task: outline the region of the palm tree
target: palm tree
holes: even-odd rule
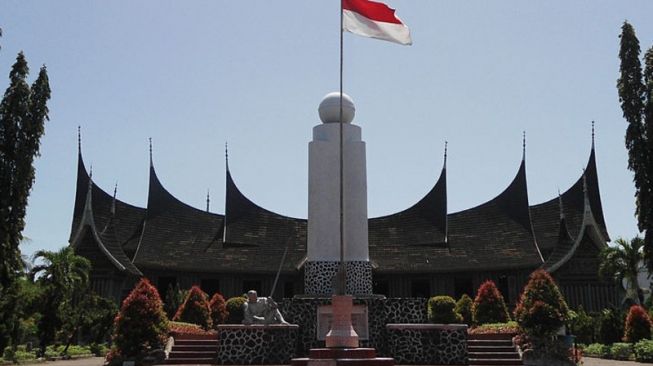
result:
[[[54,339],[55,332],[61,325],[62,306],[67,302],[85,292],[89,282],[89,274],[91,267],[90,260],[75,254],[72,248],[65,247],[55,252],[40,250],[34,254],[34,261],[41,259],[42,263],[34,266],[31,271],[32,276],[37,278],[37,282],[42,286],[44,295],[42,317],[38,324],[41,354],[44,354],[46,346]]]
[[[639,290],[638,279],[638,273],[644,268],[644,254],[643,249],[644,245],[644,241],[641,237],[637,236],[629,242],[625,239],[619,237],[615,242],[616,246],[611,246],[604,249],[600,254],[600,259],[599,274],[605,278],[612,278],[619,282],[626,281],[626,294],[624,302],[631,301],[635,304],[641,304],[643,301]]]

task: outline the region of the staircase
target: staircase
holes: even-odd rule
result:
[[[174,365],[201,365],[216,364],[217,360],[218,342],[217,335],[194,335],[182,334],[176,336],[174,345],[169,355],[168,359],[166,359],[165,364]]]
[[[524,365],[515,347],[512,343],[512,339],[513,335],[509,334],[478,334],[474,335],[470,334],[468,340],[468,349],[469,365],[477,365],[488,366],[492,365],[503,366]]]

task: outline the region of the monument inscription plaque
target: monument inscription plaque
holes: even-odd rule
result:
[[[369,340],[368,317],[368,310],[366,305],[354,305],[352,311],[352,324],[360,340]],[[331,305],[319,305],[317,311],[317,340],[324,341],[331,327],[332,315],[332,309]]]

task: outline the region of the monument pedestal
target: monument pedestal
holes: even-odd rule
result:
[[[332,316],[333,318],[330,331],[327,334],[325,339],[327,348],[357,348],[359,345],[359,338],[353,328],[351,318],[353,306],[353,297],[349,295],[334,295],[332,298]]]
[[[358,366],[394,366],[394,358],[386,358],[376,357],[376,350],[373,348],[359,348],[359,340],[358,336],[354,330],[352,324],[353,297],[349,295],[334,295],[332,298],[332,314],[333,318],[330,330],[326,336],[326,344],[327,348],[311,348],[308,358],[296,358],[291,361],[291,366],[343,366],[347,365]]]

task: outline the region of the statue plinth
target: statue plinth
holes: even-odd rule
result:
[[[352,325],[352,320],[351,320],[353,305],[353,297],[349,295],[332,295],[332,310],[333,318],[330,330],[326,336],[326,347],[331,348],[355,348],[359,347],[359,338]]]

